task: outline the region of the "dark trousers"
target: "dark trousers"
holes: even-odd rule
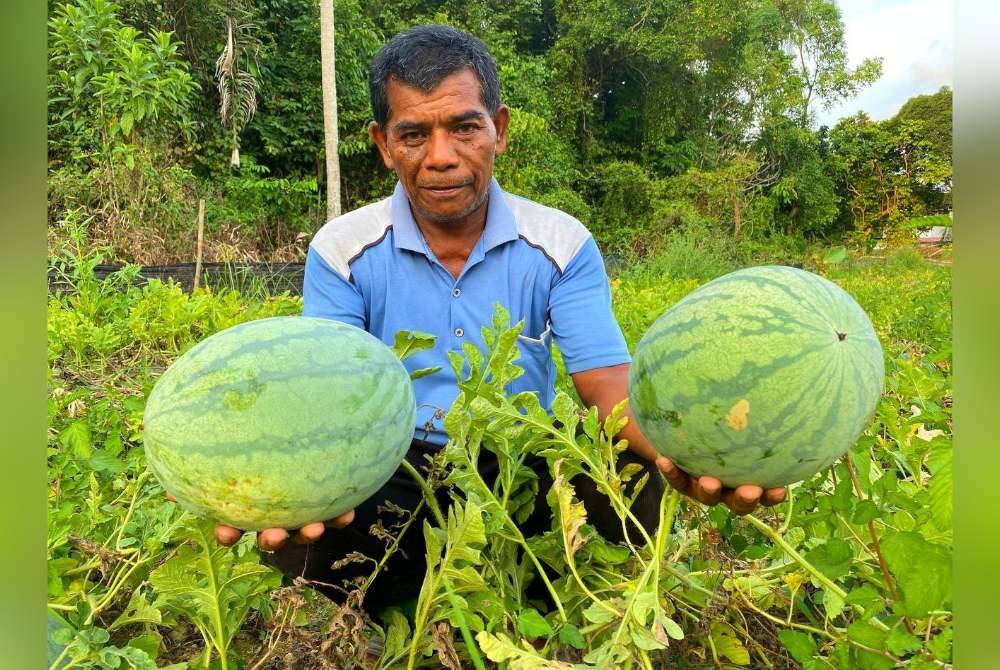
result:
[[[313,582],[316,588],[338,603],[344,602],[343,580],[366,578],[385,554],[387,542],[368,531],[372,526],[380,523],[387,531],[402,523],[407,518],[385,508],[386,500],[408,512],[416,508],[422,497],[422,491],[406,470],[400,467],[388,482],[374,495],[356,508],[354,521],[343,529],[327,529],[318,541],[310,545],[288,544],[279,551],[264,555],[264,562],[277,568],[290,578],[301,576]],[[373,616],[389,605],[415,597],[419,594],[426,567],[423,521],[431,515],[425,506],[406,532],[397,550],[378,574],[365,595],[363,606]],[[588,514],[588,521],[605,538],[613,542],[624,542],[621,522],[607,498],[599,492],[591,478],[581,475],[571,481]],[[626,450],[619,456],[618,471],[630,463],[641,463],[651,475],[631,509],[648,533],[654,532],[658,523],[659,503],[665,486],[654,465]],[[539,475],[539,494],[532,514],[520,528],[526,537],[543,532],[551,526],[551,510],[544,499],[553,482],[544,458],[529,457],[525,463]],[[425,455],[435,453],[439,447],[415,438],[406,459],[420,470],[426,464]],[[497,475],[496,457],[484,449],[480,455],[479,468],[487,484],[492,485]],[[358,552],[374,560],[348,562],[335,569],[331,566],[353,552]],[[447,513],[449,498],[443,487],[437,491],[439,506]],[[638,541],[640,535],[632,522],[626,524],[631,541]],[[629,482],[628,489],[641,477],[640,473]]]

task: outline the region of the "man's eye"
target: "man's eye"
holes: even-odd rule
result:
[[[467,133],[471,132],[475,132],[479,127],[474,124],[462,124],[457,127],[458,132]]]
[[[415,141],[419,140],[420,136],[419,132],[408,132],[401,135],[401,139],[408,142],[411,141]]]

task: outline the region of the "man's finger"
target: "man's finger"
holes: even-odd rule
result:
[[[722,492],[722,486],[721,481],[713,477],[707,476],[699,477],[694,486],[694,497],[699,501],[708,505],[715,505],[720,501]]]
[[[725,502],[733,512],[739,515],[744,515],[752,512],[758,504],[763,493],[763,489],[759,486],[753,485],[742,485],[727,493]]]
[[[261,549],[267,551],[275,551],[281,548],[288,539],[289,535],[284,529],[276,528],[272,528],[261,531],[258,537],[258,543]]]
[[[760,502],[764,506],[772,506],[782,502],[787,498],[787,489],[784,487],[777,487],[765,490]]]
[[[222,525],[217,525],[214,530],[214,534],[218,543],[224,545],[231,545],[238,541],[243,534],[241,530],[230,526]]]
[[[670,486],[685,495],[689,494],[691,487],[691,480],[689,476],[679,468],[669,459],[665,457],[660,457],[655,462],[658,468],[663,474]]]
[[[325,522],[326,527],[338,529],[343,528],[350,524],[355,519],[355,511],[352,509],[334,518]]]
[[[295,534],[294,541],[299,544],[311,544],[320,538],[325,531],[326,527],[323,522],[314,522],[304,526]]]

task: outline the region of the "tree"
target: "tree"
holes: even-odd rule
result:
[[[848,67],[844,26],[840,12],[832,0],[779,0],[779,6],[788,23],[786,48],[793,56],[793,71],[801,83],[802,93],[799,109],[799,124],[807,128],[811,119],[811,108],[815,100],[820,100],[827,108],[836,102],[853,96],[863,87],[875,82],[881,75],[881,58],[866,58],[854,70]]]
[[[936,94],[911,97],[895,116],[884,124],[893,139],[894,153],[904,173],[911,182],[914,190],[924,205],[928,214],[948,212],[951,206],[952,170],[952,90],[943,86]]]
[[[340,168],[338,151],[339,137],[338,132],[335,53],[334,0],[320,0],[321,53],[323,101],[324,131],[326,154],[327,214],[328,220],[339,216],[341,211],[340,176]]]
[[[842,212],[842,223],[863,235],[878,237],[914,217],[949,212],[951,204],[951,90],[943,87],[937,94],[912,97],[892,119],[875,122],[862,113],[842,120],[830,131],[827,167],[836,184],[836,189],[845,206]]]
[[[257,57],[261,44],[255,34],[259,28],[250,19],[247,10],[235,5],[226,19],[226,39],[225,46],[216,63],[216,77],[220,100],[220,119],[223,127],[229,129],[232,148],[230,166],[240,168],[240,133],[252,119],[256,111],[259,88]]]
[[[780,178],[776,179],[769,193],[775,204],[774,223],[777,227],[803,234],[825,234],[830,232],[831,224],[837,219],[839,198],[836,193],[833,180],[826,171],[820,141],[826,131],[816,133],[806,128],[802,128],[787,118],[781,117],[770,121],[762,131],[760,142],[770,159],[780,167]]]

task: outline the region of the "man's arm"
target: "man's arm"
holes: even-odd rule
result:
[[[785,499],[786,491],[784,487],[774,488],[765,490],[755,485],[743,485],[733,489],[723,487],[718,479],[708,476],[697,478],[691,477],[677,467],[667,458],[659,454],[641,432],[630,407],[625,410],[629,421],[617,437],[628,441],[629,448],[636,454],[657,465],[672,487],[708,505],[715,505],[721,500],[735,512],[740,515],[750,513],[759,503],[769,507]],[[597,368],[570,374],[579,395],[586,407],[596,406],[602,422],[617,404],[627,398],[629,363],[607,367]]]
[[[307,256],[303,281],[303,316],[327,318],[343,322],[367,330],[365,300],[357,285],[335,270],[314,247],[310,246]]]

